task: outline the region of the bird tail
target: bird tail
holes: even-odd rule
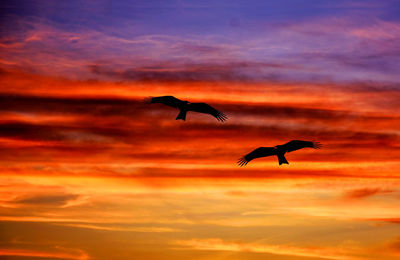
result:
[[[185,121],[186,119],[186,115],[187,111],[185,110],[181,110],[177,117],[176,116],[176,120],[177,120],[181,119]]]
[[[277,155],[279,163],[279,165],[284,164],[289,164],[289,163],[286,159],[283,153],[281,153],[277,154]]]

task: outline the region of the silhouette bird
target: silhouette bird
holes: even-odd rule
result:
[[[252,160],[257,158],[270,156],[275,155],[278,157],[279,165],[284,164],[289,164],[284,155],[285,153],[290,152],[304,148],[308,147],[316,149],[319,149],[323,146],[318,142],[307,141],[297,140],[292,140],[287,143],[282,145],[278,145],[274,147],[260,147],[251,152],[238,160],[238,165],[242,167],[246,165]]]
[[[227,118],[227,116],[221,112],[217,110],[211,106],[205,103],[191,103],[187,101],[183,101],[172,96],[161,96],[159,97],[151,97],[150,99],[150,103],[159,103],[172,107],[177,108],[181,111],[180,112],[176,118],[176,120],[181,119],[185,121],[186,119],[186,114],[188,111],[192,111],[202,113],[209,114],[213,116],[219,121],[224,122]]]

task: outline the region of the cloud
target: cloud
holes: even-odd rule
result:
[[[246,39],[233,35],[218,37],[214,35],[194,35],[190,36],[142,33],[138,36],[123,27],[119,30],[105,28],[101,31],[88,27],[78,27],[74,30],[66,28],[58,27],[43,19],[31,19],[16,17],[10,20],[17,21],[18,26],[13,26],[14,30],[9,30],[0,40],[0,47],[8,51],[2,60],[3,65],[9,68],[22,68],[26,71],[49,75],[62,75],[71,78],[83,78],[88,79],[93,77],[131,81],[148,81],[152,82],[169,81],[212,81],[253,82],[257,81],[302,82],[345,82],[359,80],[373,80],[398,82],[398,52],[399,26],[397,22],[384,20],[373,15],[367,18],[359,15],[349,16],[341,16],[308,19],[303,21],[289,21],[282,25],[271,23],[264,24],[269,30],[248,33]]]
[[[385,218],[374,218],[368,219],[372,221],[384,222],[396,224],[400,224],[400,218],[393,217],[391,218],[392,217],[389,217]]]
[[[399,256],[400,256],[400,237],[396,237],[398,238],[393,239],[386,244],[384,248],[384,250],[387,250],[388,254]]]
[[[347,191],[344,195],[345,198],[352,199],[357,199],[364,198],[372,196],[381,194],[385,194],[389,193],[394,192],[393,190],[389,190],[380,188],[361,188],[363,189],[358,189]]]
[[[31,195],[26,195],[15,199],[10,203],[17,204],[33,206],[38,206],[61,207],[66,205],[71,201],[75,200],[79,198],[79,195],[71,194],[53,194],[55,195],[47,194],[39,194],[35,195],[29,194]]]
[[[277,41],[296,42],[298,46],[303,47],[301,52],[296,52],[295,48],[291,48],[292,52],[289,55],[294,63],[299,63],[303,62],[313,68],[315,73],[320,75],[327,70],[331,70],[326,75],[335,81],[351,81],[364,79],[385,81],[398,82],[398,60],[399,46],[394,43],[399,41],[400,37],[400,24],[396,21],[386,20],[376,16],[376,14],[371,13],[362,15],[358,14],[344,17],[330,16],[321,17],[296,23],[288,23],[275,28],[276,37]]]
[[[151,114],[150,110],[168,110],[168,108],[157,105],[149,106],[140,99],[136,98],[110,97],[112,98],[100,97],[58,97],[11,95],[4,94],[0,96],[0,107],[2,111],[21,112],[27,114],[37,113],[71,115],[91,115],[94,117],[116,116],[129,118],[133,116],[137,117]],[[261,116],[267,118],[275,118],[291,120],[306,119],[313,121],[332,121],[336,123],[339,121],[355,121],[360,122],[364,121],[383,122],[387,121],[389,125],[400,119],[395,115],[381,115],[379,116],[347,110],[336,109],[310,108],[288,104],[254,103],[243,103],[245,102],[228,103],[214,100],[213,105],[223,111],[230,114],[236,114],[245,117]]]
[[[305,247],[296,246],[273,244],[248,243],[244,242],[231,242],[218,239],[193,239],[191,240],[184,240],[176,241],[175,244],[184,248],[189,247],[198,250],[213,250],[222,251],[245,252],[264,253],[268,254],[283,255],[305,257],[315,257],[323,259],[346,260],[364,259],[360,257],[354,256],[355,252],[357,255],[359,249],[335,247],[335,248],[320,247],[314,246],[310,247],[304,246]]]
[[[367,154],[370,147],[381,151],[390,149],[395,153],[398,149],[392,145],[399,137],[395,134],[389,133],[367,132],[346,130],[300,129],[287,128],[279,125],[267,125],[263,126],[234,124],[228,124],[215,127],[214,123],[199,123],[177,124],[171,119],[171,123],[165,126],[156,124],[152,126],[150,120],[147,125],[140,122],[138,126],[134,123],[128,124],[133,127],[104,125],[103,119],[92,119],[75,122],[70,125],[65,125],[58,123],[46,124],[18,123],[6,123],[0,124],[0,136],[9,140],[25,140],[32,143],[30,149],[28,142],[23,150],[14,142],[4,142],[1,146],[8,151],[21,152],[26,155],[30,154],[31,160],[47,152],[53,153],[54,158],[62,159],[66,154],[77,159],[85,154],[111,153],[112,158],[132,158],[141,159],[146,161],[152,158],[167,158],[180,160],[191,159],[206,159],[219,158],[224,160],[228,159],[229,154],[236,153],[238,157],[259,145],[271,146],[289,141],[288,136],[292,139],[317,140],[334,144],[340,142],[342,144],[333,146],[328,150],[321,150],[320,155],[316,153],[312,158],[316,160],[321,156],[321,160],[345,160],[350,154],[353,160],[372,158],[376,160],[389,160],[385,154]],[[234,138],[244,131],[246,135],[240,137],[240,142],[231,142],[229,152],[226,148],[226,138]],[[259,143],[258,139],[260,135],[275,137],[267,142]],[[207,140],[208,144],[212,139],[215,147],[208,147],[197,142]],[[293,157],[306,159],[309,155],[304,153],[289,155]],[[179,137],[180,141],[171,147],[172,141]],[[1,156],[6,158],[13,154],[6,153]],[[189,145],[193,146],[190,150],[184,149]],[[152,140],[152,145],[148,145],[148,140]],[[348,148],[353,145],[359,145],[357,147]],[[62,157],[54,156],[58,153]]]
[[[295,65],[279,63],[266,63],[245,61],[237,62],[233,61],[229,62],[215,63],[185,63],[179,62],[163,64],[156,63],[153,65],[128,69],[107,68],[106,66],[93,64],[89,66],[90,71],[95,74],[101,76],[106,76],[116,80],[146,81],[163,82],[187,82],[198,81],[202,82],[206,81],[211,82],[217,81],[230,82],[238,81],[243,82],[249,82],[273,80],[280,79],[276,74],[276,70],[287,69],[300,69],[300,65]]]
[[[1,120],[0,125],[0,149],[7,152],[2,153],[3,160],[20,160],[35,161],[51,154],[49,160],[58,161],[89,160],[98,161],[107,157],[117,161],[136,160],[150,161],[155,159],[173,162],[210,162],[217,158],[222,162],[231,162],[233,157],[237,158],[260,145],[271,146],[288,141],[288,135],[292,139],[319,140],[329,147],[312,155],[313,161],[351,161],[364,160],[386,161],[395,158],[386,156],[388,151],[395,155],[399,150],[397,144],[398,136],[395,126],[399,119],[397,114],[379,112],[348,110],[336,105],[324,108],[310,101],[300,104],[287,102],[281,103],[261,102],[249,103],[233,99],[228,101],[217,98],[208,102],[231,117],[227,123],[216,125],[212,117],[191,113],[188,121],[183,124],[174,120],[178,111],[158,104],[149,105],[142,102],[140,97],[120,96],[115,97],[83,96],[69,96],[64,92],[60,95],[52,96],[5,94],[0,95]],[[289,155],[299,161],[309,161],[309,153],[305,152]],[[396,96],[389,92],[368,90],[368,95]],[[206,146],[200,142],[213,139],[213,147]],[[280,96],[287,96],[287,92],[279,89]],[[259,140],[263,136],[269,136],[268,142]],[[70,80],[72,86],[82,84]],[[232,140],[228,150],[226,140]],[[356,92],[344,95],[360,95]],[[369,149],[374,149],[377,153],[371,153]],[[178,137],[181,142],[175,143]],[[150,140],[153,145],[147,145]]]
[[[73,224],[65,223],[57,223],[56,225],[79,228],[90,229],[94,230],[113,231],[132,232],[151,233],[155,233],[176,232],[182,232],[182,230],[168,227],[133,227],[127,226],[129,227],[117,226],[109,226],[89,224],[82,224],[76,223],[78,224],[72,223]]]
[[[5,257],[9,256],[24,257],[32,257],[37,258],[35,257],[44,258],[66,259],[77,260],[85,260],[89,259],[89,257],[84,251],[80,250],[75,250],[68,249],[70,250],[48,251],[44,251],[25,249],[14,249],[0,248],[0,256],[4,256]]]

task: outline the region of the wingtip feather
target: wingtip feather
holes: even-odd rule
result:
[[[228,118],[225,114],[220,112],[216,117],[218,121],[223,122],[225,122]]]
[[[323,146],[320,142],[316,141],[313,141],[313,148],[316,149],[321,149]]]
[[[242,167],[246,165],[247,165],[248,161],[243,157],[241,158],[239,158],[238,163],[237,161],[238,166]]]

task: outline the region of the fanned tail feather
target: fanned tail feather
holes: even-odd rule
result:
[[[187,111],[181,110],[177,117],[176,116],[176,120],[179,120],[180,119],[184,121],[186,120],[186,117]]]
[[[279,154],[277,154],[278,159],[279,163],[279,165],[284,164],[289,164],[289,163],[285,157],[283,153]]]

